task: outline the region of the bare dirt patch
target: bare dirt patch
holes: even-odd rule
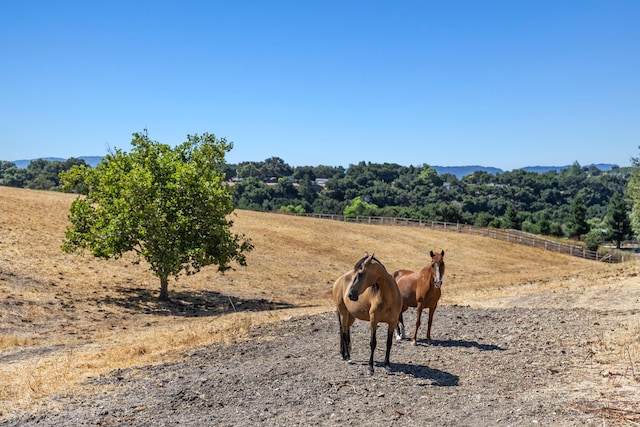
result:
[[[213,345],[189,350],[176,362],[117,370],[87,380],[84,393],[62,394],[42,401],[39,410],[6,421],[4,425],[189,425],[250,426],[259,425],[304,426],[309,425],[440,426],[523,425],[600,426],[640,419],[636,378],[632,370],[608,371],[597,360],[603,336],[619,327],[624,314],[578,309],[479,308],[448,306],[438,310],[431,345],[422,340],[414,348],[408,340],[394,344],[392,351],[392,372],[388,373],[381,366],[384,338],[378,347],[375,375],[368,374],[368,325],[363,322],[355,323],[353,333],[353,365],[346,364],[340,359],[337,348],[337,319],[333,312],[252,327],[245,341],[232,345]],[[384,337],[385,327],[379,328],[379,338]],[[616,393],[606,394],[612,387]]]

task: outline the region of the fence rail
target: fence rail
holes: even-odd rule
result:
[[[640,261],[640,255],[613,249],[605,253],[589,250],[578,244],[574,245],[560,242],[517,230],[512,230],[478,227],[466,224],[419,220],[405,218],[358,216],[353,217],[340,215],[324,214],[308,214],[304,216],[338,221],[382,225],[405,226],[427,228],[438,230],[485,236],[499,240],[543,249],[591,260],[612,263],[624,262],[633,260]]]

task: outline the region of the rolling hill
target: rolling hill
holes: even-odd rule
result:
[[[30,407],[40,398],[79,387],[83,379],[116,369],[155,364],[177,359],[185,350],[220,342],[225,343],[245,339],[252,325],[334,310],[329,291],[333,282],[367,251],[376,255],[390,271],[401,268],[418,269],[426,264],[429,250],[444,250],[447,265],[441,304],[480,307],[598,307],[622,310],[638,304],[637,263],[608,265],[475,235],[398,226],[367,225],[248,211],[234,212],[234,230],[250,237],[256,248],[248,257],[248,267],[221,274],[214,268],[205,268],[198,274],[169,282],[170,304],[157,301],[159,283],[143,263],[135,266],[130,255],[110,262],[61,252],[60,248],[73,195],[0,186],[0,376],[4,379],[0,395],[0,414],[8,408]]]

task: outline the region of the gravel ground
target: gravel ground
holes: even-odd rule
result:
[[[108,425],[154,426],[178,425],[245,426],[265,425],[274,426],[352,425],[389,426],[477,426],[481,425],[514,426],[592,426],[612,425],[596,407],[601,394],[596,385],[602,383],[601,369],[593,359],[593,348],[603,334],[617,324],[623,314],[581,309],[481,309],[458,306],[439,307],[435,315],[431,344],[426,342],[426,318],[420,331],[418,346],[412,346],[409,340],[394,342],[391,354],[392,371],[388,373],[382,368],[387,325],[379,326],[374,375],[368,374],[369,338],[368,322],[357,321],[352,330],[352,365],[344,363],[339,354],[338,320],[334,312],[253,327],[248,340],[231,345],[215,345],[194,349],[177,362],[115,371],[88,381],[85,390],[99,390],[96,394],[58,395],[44,401],[38,411],[3,421],[2,426],[53,426]],[[405,314],[408,336],[414,329],[415,309]]]

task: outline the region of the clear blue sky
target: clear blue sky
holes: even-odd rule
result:
[[[640,156],[640,0],[371,1],[328,0],[198,1],[64,1],[0,0],[0,160],[104,155],[109,147],[129,150],[132,133],[147,129],[151,139],[174,146],[190,134],[213,133],[235,143],[226,160],[233,163],[279,157],[292,166],[317,165],[346,166],[360,162],[450,166],[472,165],[493,166],[508,170],[525,166],[608,163],[630,166],[630,158]]]

